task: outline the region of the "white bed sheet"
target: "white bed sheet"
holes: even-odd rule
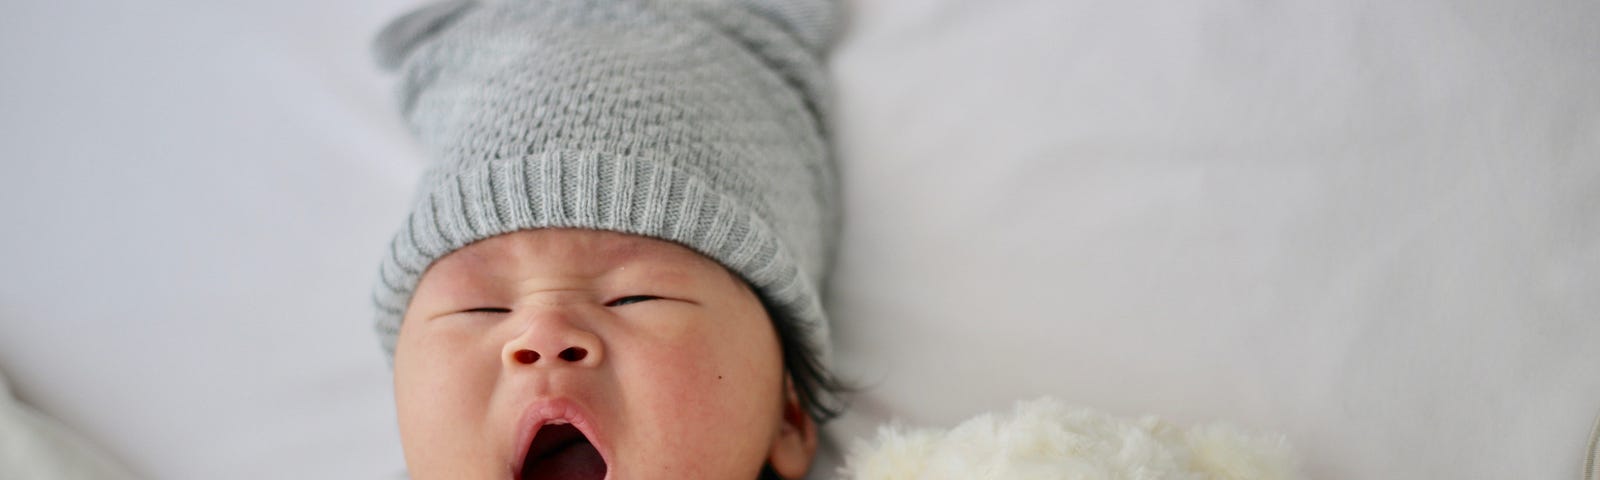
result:
[[[126,468],[116,464],[93,442],[83,438],[55,420],[16,400],[9,390],[9,383],[0,371],[0,478],[16,479],[87,480],[116,480],[132,478]]]
[[[419,164],[364,46],[379,24],[407,6],[398,1],[221,3],[196,1],[106,2],[23,2],[0,17],[0,160],[0,223],[6,228],[0,258],[0,358],[19,397],[99,443],[138,474],[153,480],[225,478],[394,478],[402,469],[386,367],[370,329],[369,289],[382,247],[403,213]]]
[[[1046,393],[1127,414],[1154,413],[1189,420],[1222,419],[1287,434],[1302,450],[1313,478],[1579,478],[1588,431],[1600,400],[1600,124],[1600,10],[1594,2],[1038,2],[858,2],[853,36],[836,57],[848,216],[842,257],[831,297],[841,355],[874,388],[835,433],[858,436],[886,418],[940,424]]]
[[[830,436],[862,436],[881,420],[940,425],[1042,393],[1123,414],[1155,413],[1183,420],[1221,419],[1290,434],[1315,478],[1576,478],[1600,396],[1600,295],[1600,8],[1594,2],[1150,2],[880,0],[851,2],[853,18],[836,55],[839,147],[848,213],[837,275],[829,291],[840,367],[871,385]],[[370,333],[367,294],[381,248],[401,217],[421,160],[393,112],[387,81],[370,66],[365,41],[382,22],[413,1],[219,3],[174,0],[136,3],[67,0],[18,4],[0,23],[0,226],[0,360],[18,396],[77,430],[146,478],[393,478],[402,471],[385,366]]]

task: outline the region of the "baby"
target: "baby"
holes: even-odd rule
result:
[[[432,4],[396,20],[377,38],[379,61],[401,72],[401,112],[435,163],[424,175],[408,220],[392,241],[376,291],[377,329],[392,360],[401,439],[409,472],[416,479],[747,479],[805,477],[817,449],[818,425],[837,413],[838,382],[827,372],[827,325],[818,297],[839,220],[824,116],[826,79],[820,61],[832,35],[836,6],[821,0],[779,4],[757,0],[510,0]]]

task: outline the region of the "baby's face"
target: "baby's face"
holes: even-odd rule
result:
[[[815,450],[815,429],[786,382],[777,335],[757,297],[739,278],[711,260],[673,243],[617,233],[564,229],[540,229],[501,235],[472,244],[437,260],[421,278],[401,329],[395,357],[395,390],[403,447],[412,478],[419,479],[754,479],[769,462],[782,477],[798,478],[806,472]]]

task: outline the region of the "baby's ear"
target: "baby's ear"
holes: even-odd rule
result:
[[[477,3],[472,0],[445,0],[426,5],[394,19],[377,34],[372,46],[375,58],[379,66],[389,71],[397,70],[414,49],[426,40],[441,31],[453,21]]]
[[[781,412],[781,426],[769,453],[768,464],[775,473],[786,479],[799,479],[804,477],[809,469],[815,456],[818,444],[818,435],[817,426],[800,400],[794,386],[792,378],[786,376],[784,401]]]

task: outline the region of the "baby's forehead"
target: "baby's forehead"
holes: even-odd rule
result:
[[[422,275],[412,302],[443,301],[447,299],[481,299],[485,297],[554,288],[573,291],[651,286],[671,287],[680,291],[717,292],[735,295],[758,295],[757,290],[741,276],[712,259],[681,245],[642,236],[600,231],[543,229],[516,232],[494,237],[463,247],[435,262]]]
[[[555,270],[596,274],[632,268],[671,271],[687,275],[733,275],[728,270],[714,260],[679,244],[643,236],[615,232],[575,229],[557,229],[552,228],[519,231],[492,237],[461,248],[437,261],[430,270],[443,270],[459,274],[490,273],[512,269]]]

